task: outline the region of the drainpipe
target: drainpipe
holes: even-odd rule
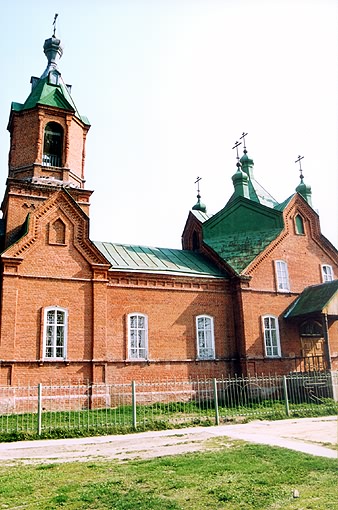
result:
[[[328,320],[327,315],[325,312],[322,316],[322,322],[323,328],[325,352],[327,360],[328,365],[328,369],[331,370],[332,369],[331,358],[329,341],[328,324]]]

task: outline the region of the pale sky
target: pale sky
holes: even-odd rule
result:
[[[47,62],[42,49],[44,40],[52,35],[52,24],[55,12],[59,14],[56,34],[62,41],[65,50],[59,68],[66,83],[72,84],[72,96],[81,114],[88,117],[92,126],[87,137],[86,188],[94,190],[91,203],[91,236],[93,240],[178,248],[189,209],[196,203],[196,176],[202,177],[200,184],[202,199],[210,213],[216,213],[226,204],[233,190],[231,177],[236,169],[236,155],[232,147],[243,131],[248,132],[246,140],[249,155],[255,162],[254,178],[280,203],[291,195],[299,183],[299,167],[295,162],[299,154],[303,156],[302,166],[306,184],[312,185],[312,205],[320,216],[322,233],[338,247],[338,116],[338,2],[334,0],[92,0],[59,0],[55,3],[35,0],[12,0],[0,3],[0,22],[2,86],[0,116],[0,194],[3,195],[8,168],[9,134],[6,130],[12,100],[23,103],[30,93],[30,76],[41,76]]]

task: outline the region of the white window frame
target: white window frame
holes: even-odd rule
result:
[[[277,358],[281,357],[281,350],[279,328],[278,317],[270,314],[262,316],[262,323],[264,342],[265,356],[271,358]],[[265,322],[268,321],[268,324]]]
[[[208,360],[215,359],[215,351],[214,328],[214,317],[207,315],[200,315],[196,317],[196,332],[197,354],[198,359]]]
[[[137,312],[132,313],[128,314],[127,318],[128,336],[128,359],[133,360],[148,360],[148,319],[147,315]],[[136,317],[137,323],[136,327],[132,327],[132,317]],[[142,341],[134,343],[134,338],[135,332],[137,337]],[[144,327],[140,327],[139,323],[139,319],[143,319],[144,323]]]
[[[282,260],[276,260],[275,263],[276,279],[277,287],[277,291],[280,292],[288,292],[290,291],[290,287],[288,271],[288,267],[286,262]]]
[[[323,264],[321,267],[322,273],[322,279],[324,283],[327,282],[333,281],[334,279],[333,269],[331,265],[327,264]]]
[[[43,360],[65,360],[67,355],[67,347],[68,325],[68,310],[57,306],[52,306],[44,308],[43,336]],[[62,344],[57,346],[57,338],[58,332],[62,332]],[[53,322],[49,322],[48,316],[50,315],[50,312],[54,312],[55,320]],[[63,322],[57,322],[58,313],[63,315]],[[58,350],[62,348],[62,355],[58,355]],[[51,355],[47,354],[47,349],[51,349]],[[48,340],[49,333],[51,336],[51,341]]]

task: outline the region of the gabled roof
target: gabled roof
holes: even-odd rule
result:
[[[275,205],[274,209],[279,211],[283,211],[287,206],[291,200],[295,195],[296,194],[292,194],[292,195],[282,202],[283,203],[277,204]]]
[[[162,248],[130,245],[118,244],[107,242],[94,242],[95,245],[109,262],[111,265],[110,271],[129,271],[146,273],[179,275],[212,277],[223,278],[228,275],[220,270],[201,255],[191,251],[185,250]]]
[[[21,227],[18,234],[11,244],[2,252],[1,256],[3,259],[10,258],[15,258],[19,260],[39,239],[40,235],[41,226],[43,222],[48,221],[49,214],[56,209],[69,218],[73,225],[73,242],[75,247],[87,261],[89,264],[105,266],[108,270],[109,263],[88,236],[89,228],[89,218],[84,212],[71,195],[65,188],[61,188],[39,205],[34,211],[29,213]]]
[[[229,202],[222,210],[208,220],[203,223],[203,242],[219,255],[223,260],[233,268],[236,273],[241,273],[281,232],[284,225],[282,212],[276,210],[240,196],[237,196],[234,200]]]
[[[209,214],[205,212],[198,210],[193,210],[192,208],[191,213],[202,223],[203,223],[208,220],[208,219],[212,217],[212,214]]]
[[[284,314],[284,318],[289,318],[304,317],[311,314],[316,314],[327,313],[330,315],[338,315],[338,280],[333,280],[335,281],[328,282],[318,285],[310,286],[304,289],[302,293],[288,308]]]

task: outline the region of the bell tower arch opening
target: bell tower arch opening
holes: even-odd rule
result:
[[[46,126],[44,132],[43,155],[42,161],[44,166],[62,167],[63,151],[63,129],[61,125],[55,122],[49,122]]]

